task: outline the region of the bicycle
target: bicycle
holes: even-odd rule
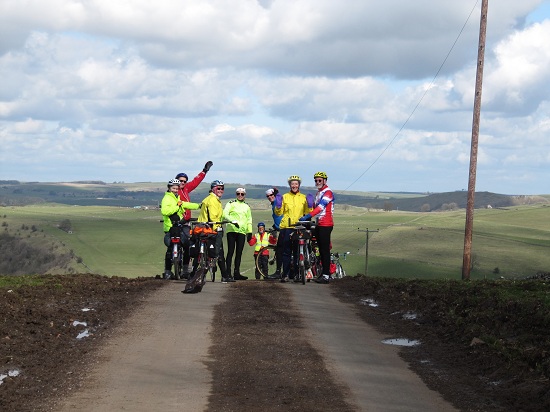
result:
[[[238,228],[239,226],[236,221],[200,222],[191,222],[191,241],[190,254],[193,258],[194,275],[190,277],[185,286],[183,293],[196,293],[201,292],[206,282],[206,275],[210,272],[210,280],[214,283],[215,277],[217,260],[216,239],[218,235],[218,231],[212,228],[215,225],[222,225],[230,222]]]
[[[311,253],[311,244],[312,232],[315,227],[315,223],[311,221],[301,221],[294,224],[295,232],[291,235],[298,244],[297,269],[296,267],[294,282],[300,282],[305,285],[306,281],[310,281],[313,277],[312,266],[315,266],[315,261],[316,257],[314,253]]]
[[[347,275],[346,274],[346,273],[342,266],[340,262],[340,256],[338,252],[333,252],[335,253],[331,253],[331,266],[334,264],[334,268],[331,267],[331,271],[333,273],[333,277],[337,279],[340,279]],[[334,273],[332,270],[333,269],[334,269]]]
[[[183,226],[189,224],[190,221],[196,220],[196,218],[192,218],[189,220],[182,219],[174,223],[169,232],[170,234],[170,243],[172,246],[172,254],[173,276],[174,280],[179,280],[183,278],[183,268],[184,246],[181,241],[182,235]],[[171,278],[165,278],[168,280]]]
[[[320,252],[316,237],[312,231],[312,235],[310,241],[310,266],[313,278],[316,278],[322,274],[322,265],[320,256]],[[312,278],[308,278],[307,281],[309,282]]]

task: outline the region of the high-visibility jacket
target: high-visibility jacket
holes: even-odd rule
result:
[[[225,206],[223,212],[223,220],[236,221],[239,225],[238,229],[234,224],[227,224],[227,232],[233,232],[237,233],[244,234],[252,233],[252,219],[251,210],[248,204],[244,201],[233,199],[228,202]]]
[[[250,246],[255,246],[255,253],[253,254],[257,254],[261,248],[276,243],[276,238],[274,238],[271,234],[270,236],[267,232],[261,233],[263,234],[257,233],[255,234],[248,243],[249,243]],[[269,254],[269,250],[265,250],[264,254]]]
[[[173,193],[167,190],[161,202],[161,213],[163,217],[163,226],[164,232],[168,232],[173,225],[171,217],[175,218],[176,216],[179,221],[183,216],[186,209],[195,210],[200,209],[200,204],[188,202],[184,202],[180,205],[178,205],[179,197]]]

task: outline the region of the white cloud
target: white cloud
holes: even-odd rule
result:
[[[5,0],[0,3],[0,133],[0,179],[43,180],[102,179],[108,181],[166,181],[177,169],[200,170],[208,157],[215,162],[211,173],[229,182],[285,184],[288,175],[297,173],[305,177],[320,169],[326,170],[335,189],[433,191],[462,189],[467,184],[479,18],[479,3],[464,26],[475,3],[426,0],[407,2],[402,0],[337,2],[326,0],[239,0],[151,1]],[[549,109],[550,17],[546,3],[539,0],[503,0],[490,4],[480,137],[478,191],[548,193],[542,183],[550,168],[548,151]],[[454,44],[453,48],[434,83],[434,76]],[[504,172],[513,166],[513,173],[508,178]],[[182,149],[174,156],[174,146]]]

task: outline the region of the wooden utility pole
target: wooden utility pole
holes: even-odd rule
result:
[[[358,231],[362,232],[366,232],[366,250],[365,269],[365,276],[367,276],[368,272],[368,256],[369,238],[369,233],[379,232],[379,229],[375,230],[369,230],[368,228],[365,230],[360,230],[358,227]]]
[[[488,0],[482,0],[478,49],[478,56],[476,77],[472,132],[468,189],[464,243],[464,247],[462,271],[462,280],[470,280],[471,262],[471,252],[472,240],[476,176],[479,130],[481,103],[483,73],[486,36]]]

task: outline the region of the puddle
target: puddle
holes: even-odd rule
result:
[[[404,338],[391,338],[393,339],[388,339],[382,340],[382,343],[390,345],[401,346],[408,346],[406,347],[416,346],[420,344],[420,341],[416,340],[412,340]]]
[[[86,337],[90,336],[90,334],[87,328],[86,330],[85,330],[77,335],[76,339],[80,339],[79,340]]]
[[[78,321],[74,320],[76,321],[73,321],[72,326],[79,326],[77,325],[87,326],[87,323],[86,322],[82,322]]]
[[[417,314],[412,312],[408,312],[402,315],[403,319],[409,320],[413,320],[417,318]]]
[[[80,311],[86,312],[94,310],[95,309],[85,308],[84,308]]]
[[[377,307],[379,306],[373,299],[369,298],[363,298],[365,299],[361,299],[360,302],[363,305],[367,305],[373,307]]]
[[[2,384],[4,379],[8,377],[15,377],[19,376],[20,373],[19,370],[11,370],[6,373],[8,374],[0,374],[0,385]]]

